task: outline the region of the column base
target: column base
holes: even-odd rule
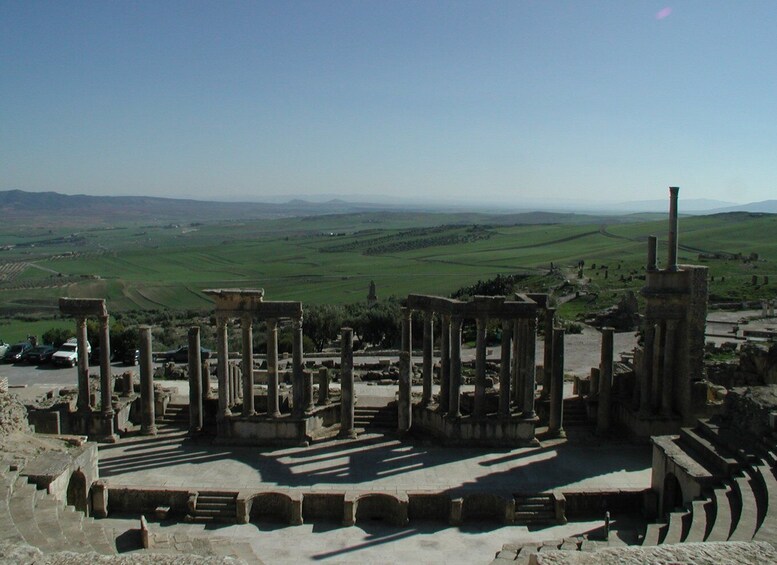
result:
[[[565,430],[562,428],[557,430],[553,430],[549,429],[547,432],[547,437],[550,438],[567,438]]]
[[[521,414],[521,419],[524,420],[537,420],[538,418],[536,413],[533,409],[532,411],[526,412],[526,411]]]
[[[358,435],[355,431],[356,430],[341,430],[337,437],[341,439],[357,439]]]
[[[156,426],[150,426],[152,427],[145,428],[141,427],[140,433],[141,435],[150,436],[156,436],[157,434],[157,430]]]
[[[96,441],[99,443],[114,444],[119,440],[119,436],[114,433],[110,433],[112,434],[107,434],[96,437]]]

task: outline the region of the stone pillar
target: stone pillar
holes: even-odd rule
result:
[[[188,365],[189,387],[189,434],[195,434],[202,431],[204,422],[203,417],[202,371],[200,329],[198,326],[193,326],[188,331]]]
[[[355,410],[353,360],[353,330],[350,328],[341,328],[341,372],[340,376],[341,390],[341,418],[340,437],[353,438],[357,435],[354,428],[355,414]]]
[[[318,373],[318,383],[319,387],[318,394],[318,398],[317,405],[327,405],[329,402],[329,370],[325,367],[320,367]]]
[[[666,333],[664,341],[664,360],[662,386],[661,401],[661,413],[665,416],[671,416],[673,412],[672,407],[672,402],[674,393],[675,363],[675,357],[676,345],[675,340],[677,320],[666,320]]]
[[[450,353],[450,359],[449,408],[448,413],[451,418],[457,418],[461,416],[460,403],[461,369],[462,369],[461,358],[461,339],[462,317],[454,316],[451,320]]]
[[[87,343],[87,321],[85,317],[77,318],[77,350],[78,384],[77,411],[83,413],[87,413],[91,412],[91,404],[90,400],[91,394],[89,376],[89,369]]]
[[[448,411],[449,405],[451,369],[450,351],[451,329],[451,317],[448,315],[442,315],[441,324],[441,350],[440,373],[440,381],[439,404],[440,411],[444,413]]]
[[[219,316],[216,321],[217,323],[217,351],[218,359],[217,363],[218,391],[218,418],[221,419],[232,415],[229,405],[230,398],[229,387],[230,389],[229,376],[228,349],[228,338],[227,317]]]
[[[156,435],[155,416],[154,379],[153,374],[152,347],[151,326],[139,326],[140,336],[140,385],[141,407],[141,435]]]
[[[653,358],[652,361],[652,385],[650,406],[653,413],[657,411],[660,405],[661,399],[662,377],[661,355],[663,335],[661,323],[657,323],[654,327]]]
[[[252,317],[247,315],[243,317],[241,322],[242,336],[242,363],[243,397],[243,416],[251,416],[255,415],[255,404],[253,386],[254,382],[253,375],[253,334],[252,329],[253,321]]]
[[[267,345],[267,366],[268,390],[267,411],[268,415],[274,418],[280,417],[279,402],[279,386],[278,363],[278,324],[276,319],[266,319],[267,335],[266,341]]]
[[[590,390],[589,397],[598,396],[599,391],[600,375],[600,369],[597,367],[592,367],[590,371]]]
[[[300,417],[304,416],[304,391],[303,358],[303,342],[302,317],[293,320],[293,329],[292,333],[293,341],[293,356],[292,361],[293,365],[292,380],[293,408],[292,412],[295,417]]]
[[[553,344],[553,335],[554,323],[556,308],[546,308],[544,320],[544,343],[543,366],[543,388],[541,395],[541,400],[547,400],[550,395],[550,385],[552,377],[553,353],[552,354]]]
[[[311,413],[314,408],[313,389],[313,376],[311,371],[303,370],[303,404],[304,412],[307,414]]]
[[[553,358],[550,397],[550,414],[548,430],[549,437],[564,437],[565,433],[563,429],[563,399],[564,377],[564,342],[565,330],[554,328],[552,335],[553,336],[552,345]]]
[[[513,327],[512,321],[506,320],[502,320],[502,327],[501,351],[499,381],[500,382],[499,401],[499,416],[505,418],[510,417],[511,354]]]
[[[768,301],[764,300],[761,301],[762,309],[762,317],[767,317],[768,315]]]
[[[411,365],[410,356],[408,352],[404,350],[400,352],[399,365],[400,370],[398,388],[398,432],[405,433],[410,430],[412,423],[411,388]]]
[[[512,368],[511,387],[511,398],[514,405],[519,408],[522,404],[521,396],[522,392],[522,383],[521,378],[522,372],[521,347],[523,342],[522,333],[522,328],[520,324],[520,320],[516,319],[513,322]]]
[[[678,271],[677,261],[678,249],[678,199],[679,187],[670,187],[670,205],[669,220],[670,224],[669,239],[669,253],[667,269],[670,271]]]
[[[522,419],[532,419],[536,418],[535,405],[536,373],[536,344],[537,320],[534,316],[523,321],[525,326],[523,351],[524,355],[523,384],[524,388],[523,392]]]
[[[653,365],[655,342],[655,325],[646,325],[645,332],[642,378],[639,383],[639,411],[642,416],[647,416],[651,410],[650,394],[651,396],[651,383],[653,375]]]
[[[648,238],[648,249],[646,270],[649,272],[653,272],[657,270],[657,237],[651,234]]]
[[[202,386],[202,397],[203,401],[211,399],[210,370],[210,361],[206,359],[201,363],[202,381],[201,388]]]
[[[111,351],[110,339],[109,316],[100,316],[100,376],[101,398],[101,425],[102,433],[100,441],[107,442],[114,442],[118,439],[114,432],[114,412],[112,404],[112,400],[113,382],[110,363]]]
[[[600,376],[599,383],[599,398],[597,410],[597,433],[604,434],[608,432],[610,427],[611,411],[611,393],[613,366],[613,345],[614,329],[611,327],[603,327],[601,333],[602,337],[601,346]]]
[[[422,403],[425,406],[429,404],[432,398],[433,370],[434,359],[433,354],[433,331],[434,315],[432,311],[425,311],[423,321],[423,373],[422,382],[423,386]]]
[[[406,351],[410,353],[411,363],[411,370],[412,368],[412,310],[408,308],[403,307],[400,308],[402,317],[401,334],[401,351]]]
[[[478,317],[476,321],[476,369],[473,416],[477,418],[485,417],[486,413],[486,374],[486,334],[488,319],[484,317]]]

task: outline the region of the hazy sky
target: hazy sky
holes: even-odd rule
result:
[[[439,198],[520,205],[522,199],[565,198],[620,201],[665,198],[667,185],[681,185],[683,197],[745,202],[777,197],[777,1],[517,0],[507,2],[357,1],[269,2],[203,1],[0,1],[0,188],[114,195],[139,194],[208,199],[259,199],[269,196],[329,193],[346,195]]]

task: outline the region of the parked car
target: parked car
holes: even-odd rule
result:
[[[188,346],[182,346],[177,349],[168,351],[163,353],[158,356],[159,361],[165,362],[188,363]],[[212,356],[212,351],[201,346],[201,361],[204,361]]]
[[[44,364],[50,362],[53,354],[56,351],[54,347],[49,345],[40,345],[27,350],[20,359],[24,362],[32,364]]]
[[[59,366],[68,366],[73,367],[78,363],[77,338],[70,338],[52,356],[52,364]],[[91,353],[91,346],[87,341],[87,354]]]
[[[9,347],[9,344],[4,343],[1,339],[0,342],[0,357],[1,359]]]
[[[129,349],[125,351],[122,361],[126,365],[130,365],[134,366],[138,365],[139,361],[139,349]]]
[[[27,351],[33,347],[29,342],[22,342],[9,346],[4,354],[3,353],[2,361],[6,363],[15,363],[21,360],[23,354]]]

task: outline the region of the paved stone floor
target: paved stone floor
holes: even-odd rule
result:
[[[112,484],[199,488],[214,487],[248,489],[267,485],[315,490],[430,490],[453,489],[482,490],[493,492],[541,491],[550,489],[647,488],[650,482],[651,451],[649,446],[583,444],[548,442],[538,448],[502,449],[446,448],[423,442],[401,442],[390,436],[368,434],[353,440],[331,440],[304,447],[282,449],[214,446],[189,440],[181,433],[156,438],[138,437],[123,439],[117,444],[100,446],[100,475]]]

